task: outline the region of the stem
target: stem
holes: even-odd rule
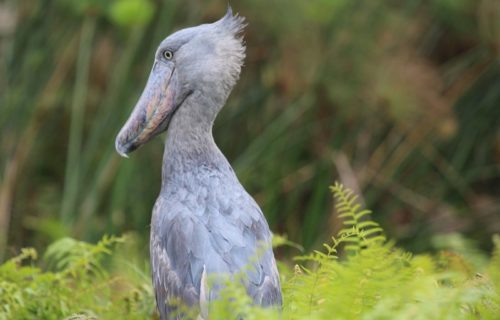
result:
[[[80,177],[80,167],[81,149],[83,132],[85,104],[88,87],[88,79],[92,48],[92,41],[95,33],[96,25],[96,17],[92,16],[87,16],[83,23],[76,69],[76,77],[71,108],[70,131],[65,175],[64,188],[60,215],[63,223],[69,224],[75,214],[76,201],[79,189]]]
[[[75,228],[76,234],[83,234],[86,230],[86,223],[94,214],[106,190],[112,182],[118,168],[118,163],[114,148],[114,137],[109,135],[109,130],[110,124],[119,112],[118,107],[123,107],[118,102],[126,84],[127,76],[130,72],[133,60],[136,55],[143,37],[146,29],[141,26],[131,31],[131,35],[121,56],[115,67],[109,71],[112,73],[109,89],[98,112],[94,116],[93,124],[90,129],[89,133],[88,142],[84,149],[84,154],[82,155],[81,172],[87,181],[80,181],[85,187],[85,197],[82,202],[81,210]],[[100,153],[100,158],[97,169],[92,169],[92,158]],[[102,141],[107,141],[106,145],[102,146]]]

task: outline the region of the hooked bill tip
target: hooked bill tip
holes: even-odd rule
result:
[[[118,137],[115,143],[115,148],[117,152],[121,157],[125,158],[129,158],[127,150],[129,148],[124,147],[122,143],[119,142],[119,138]]]
[[[129,157],[126,153],[118,151],[118,153],[121,157],[125,158],[129,158]]]

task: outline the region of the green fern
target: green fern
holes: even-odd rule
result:
[[[0,320],[21,319],[110,319],[114,317],[129,319],[144,319],[146,315],[152,315],[154,308],[153,299],[149,284],[144,288],[142,283],[136,285],[116,275],[110,275],[103,263],[104,258],[112,253],[112,247],[124,241],[124,237],[105,237],[95,245],[68,238],[61,239],[49,246],[40,265],[45,265],[50,271],[41,269],[35,265],[38,255],[34,249],[24,249],[19,256],[13,258],[0,266]]]
[[[100,276],[105,276],[105,272],[100,262],[104,255],[108,255],[112,254],[111,247],[116,244],[125,242],[123,237],[105,236],[95,245],[69,238],[63,238],[50,245],[44,255],[44,259],[49,269],[69,274],[74,277],[79,276],[85,276],[89,274]]]
[[[412,254],[398,248],[388,241],[379,225],[370,219],[370,210],[363,210],[351,191],[337,183],[331,189],[336,200],[337,211],[343,222],[343,228],[323,249],[295,259],[298,264],[291,268],[279,263],[284,297],[283,310],[266,309],[253,305],[238,278],[226,283],[220,294],[220,299],[208,305],[209,319],[231,319],[239,316],[245,319],[347,319],[395,319],[487,319],[497,319],[500,312],[500,237],[494,237],[495,248],[490,263],[483,269],[477,270],[467,257],[453,252],[443,252],[437,256]],[[112,252],[114,245],[118,243],[125,247],[130,245],[131,239],[107,237],[95,245],[67,238],[57,241],[48,248],[40,264],[46,266],[45,270],[37,266],[37,252],[32,249],[24,249],[21,254],[0,266],[0,319],[157,319],[154,309],[154,299],[148,272],[131,263],[129,248]],[[192,308],[180,308],[182,313],[196,319],[200,310]],[[276,244],[287,244],[288,240],[281,238]],[[347,255],[339,257],[341,250],[349,251]],[[103,262],[113,253],[111,261]],[[120,265],[120,271],[111,266]]]
[[[385,242],[386,238],[382,229],[379,224],[369,218],[371,211],[366,209],[362,209],[360,204],[357,202],[358,196],[354,194],[352,190],[346,188],[341,184],[337,182],[330,188],[336,200],[336,207],[339,218],[341,218],[344,226],[340,231],[338,235],[342,241],[348,243],[344,246],[346,251],[352,253],[358,253],[361,249],[366,248],[374,244],[380,244]]]

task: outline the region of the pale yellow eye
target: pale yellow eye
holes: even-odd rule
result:
[[[163,57],[168,60],[171,60],[173,58],[173,54],[172,51],[166,50],[164,51],[163,52]]]

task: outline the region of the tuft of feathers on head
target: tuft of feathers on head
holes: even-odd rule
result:
[[[233,13],[231,6],[228,5],[227,13],[219,20],[216,23],[219,28],[224,31],[233,34],[237,38],[247,25],[245,18],[239,15],[238,13],[234,14]]]
[[[234,14],[230,6],[228,6],[227,12],[220,20],[216,21],[213,25],[221,37],[218,42],[218,46],[219,58],[221,58],[221,64],[225,65],[226,76],[221,77],[223,85],[228,93],[234,85],[239,77],[245,56],[245,44],[244,44],[242,32],[246,25],[245,18],[236,14]]]

